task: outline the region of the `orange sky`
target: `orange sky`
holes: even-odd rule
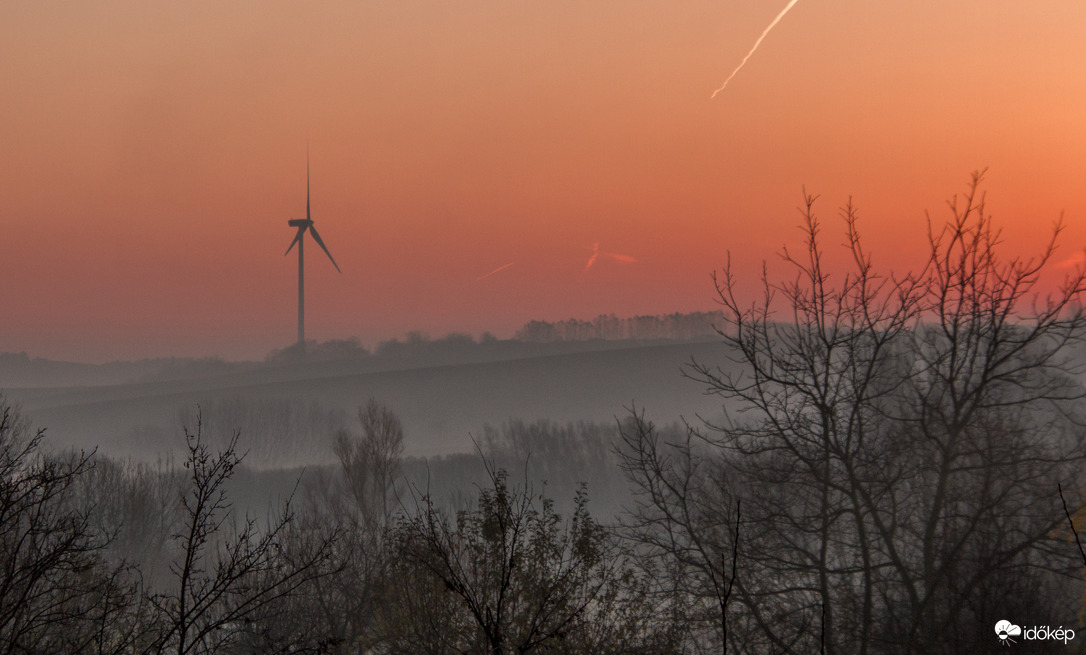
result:
[[[921,256],[925,210],[940,218],[947,197],[962,190],[972,170],[988,166],[989,206],[1013,247],[1035,249],[1045,228],[1063,212],[1068,225],[1061,252],[1071,257],[1086,241],[1086,4],[1079,0],[952,0],[936,3],[799,0],[722,94],[709,99],[787,0],[645,1],[407,1],[149,3],[135,0],[73,3],[10,0],[0,4],[0,295],[0,350],[82,361],[174,355],[257,357],[296,338],[296,258],[282,256],[294,234],[285,221],[304,216],[306,147],[311,155],[313,217],[343,274],[307,243],[307,336],[319,340],[357,336],[369,345],[411,330],[510,333],[526,320],[712,309],[711,273],[731,250],[736,267],[753,282],[758,263],[792,239],[803,185],[816,194],[834,247],[837,207],[852,195],[876,260],[901,268]],[[602,258],[586,272],[593,244],[638,262]],[[483,280],[477,278],[509,262],[515,264]]]

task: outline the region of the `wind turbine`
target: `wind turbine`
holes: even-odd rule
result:
[[[290,219],[287,224],[298,229],[294,239],[286,251],[285,255],[289,253],[296,243],[298,247],[298,344],[301,349],[305,348],[304,325],[304,235],[308,230],[317,244],[326,254],[339,273],[341,271],[319,235],[311,218],[310,207],[309,176],[309,163],[307,155],[307,188],[306,219]]]

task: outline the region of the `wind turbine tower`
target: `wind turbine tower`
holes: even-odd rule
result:
[[[310,207],[309,174],[309,163],[307,155],[307,186],[306,219],[290,219],[287,224],[297,228],[297,234],[284,255],[288,254],[297,243],[298,249],[298,343],[300,348],[304,350],[305,346],[304,319],[304,235],[308,230],[316,243],[323,250],[339,273],[341,271],[316,230],[311,216]]]

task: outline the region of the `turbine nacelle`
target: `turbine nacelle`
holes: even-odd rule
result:
[[[298,257],[299,261],[298,272],[299,279],[298,302],[298,344],[304,350],[305,341],[304,330],[304,261],[303,257],[304,237],[307,231],[311,234],[312,238],[327,256],[337,271],[341,273],[340,269],[317,231],[311,218],[310,205],[308,156],[307,159],[307,176],[306,219],[288,219],[288,226],[297,228],[297,232],[285,254],[289,254],[296,244],[298,245]]]
[[[304,237],[306,231],[308,230],[317,244],[325,253],[337,271],[341,273],[340,269],[319,235],[311,218],[305,219],[291,219],[287,221],[289,226],[298,228],[298,232],[285,253],[285,255],[290,253],[296,243],[300,245]],[[307,211],[308,209],[308,189],[307,187]]]

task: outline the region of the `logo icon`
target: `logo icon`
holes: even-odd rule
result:
[[[1009,645],[1017,642],[1012,638],[1022,636],[1022,628],[1006,620],[1000,620],[995,625],[995,633],[1002,644]]]

